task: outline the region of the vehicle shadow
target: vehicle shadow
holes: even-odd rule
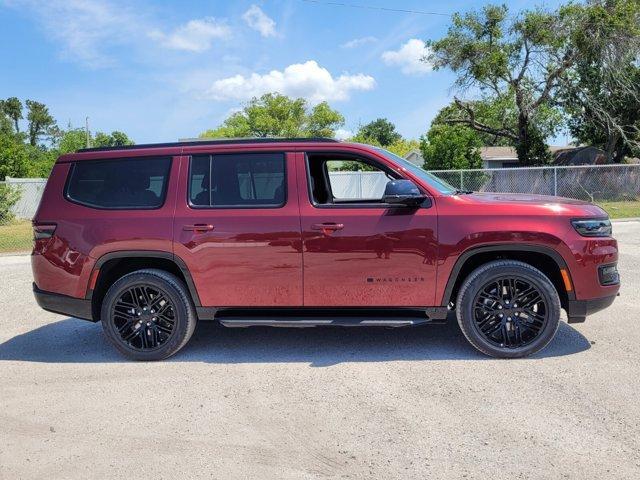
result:
[[[445,324],[393,329],[377,327],[339,328],[334,327],[290,328],[252,327],[246,329],[224,328],[213,322],[200,322],[189,344],[168,362],[238,363],[278,363],[301,362],[316,367],[355,362],[416,361],[441,360],[487,360],[488,358],[471,347],[463,336],[454,317]],[[104,363],[125,361],[106,340],[99,324],[68,318],[13,337],[0,345],[0,360],[55,363]],[[557,335],[548,347],[530,358],[556,357],[579,353],[590,348],[590,343],[582,334],[562,321]]]

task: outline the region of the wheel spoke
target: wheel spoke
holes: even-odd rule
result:
[[[118,331],[121,335],[128,329],[132,327],[135,322],[133,321],[135,320],[127,320],[122,326],[118,327]]]
[[[167,305],[168,303],[165,298],[163,294],[159,293],[159,294],[155,296],[149,305],[149,308],[154,308],[158,305],[159,305],[164,299],[166,303],[163,305]]]
[[[132,329],[127,335],[123,335],[122,338],[125,342],[130,342],[141,333],[141,329]]]

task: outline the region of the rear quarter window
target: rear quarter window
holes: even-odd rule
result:
[[[162,206],[165,199],[171,161],[171,157],[147,157],[143,158],[128,158],[108,160],[84,161],[76,162],[71,168],[65,192],[65,197],[72,202],[94,208],[105,209],[154,209]]]

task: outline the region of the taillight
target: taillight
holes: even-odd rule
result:
[[[57,224],[34,224],[33,226],[34,236],[34,240],[39,240],[48,239],[52,237],[56,229]]]

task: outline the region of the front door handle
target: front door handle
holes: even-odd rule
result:
[[[311,227],[312,230],[317,230],[321,231],[325,234],[328,234],[336,231],[341,230],[344,228],[344,224],[334,223],[321,223],[319,224],[313,224]]]
[[[214,226],[210,224],[195,224],[191,225],[185,225],[183,226],[183,230],[187,231],[202,232],[206,232],[214,230]]]

